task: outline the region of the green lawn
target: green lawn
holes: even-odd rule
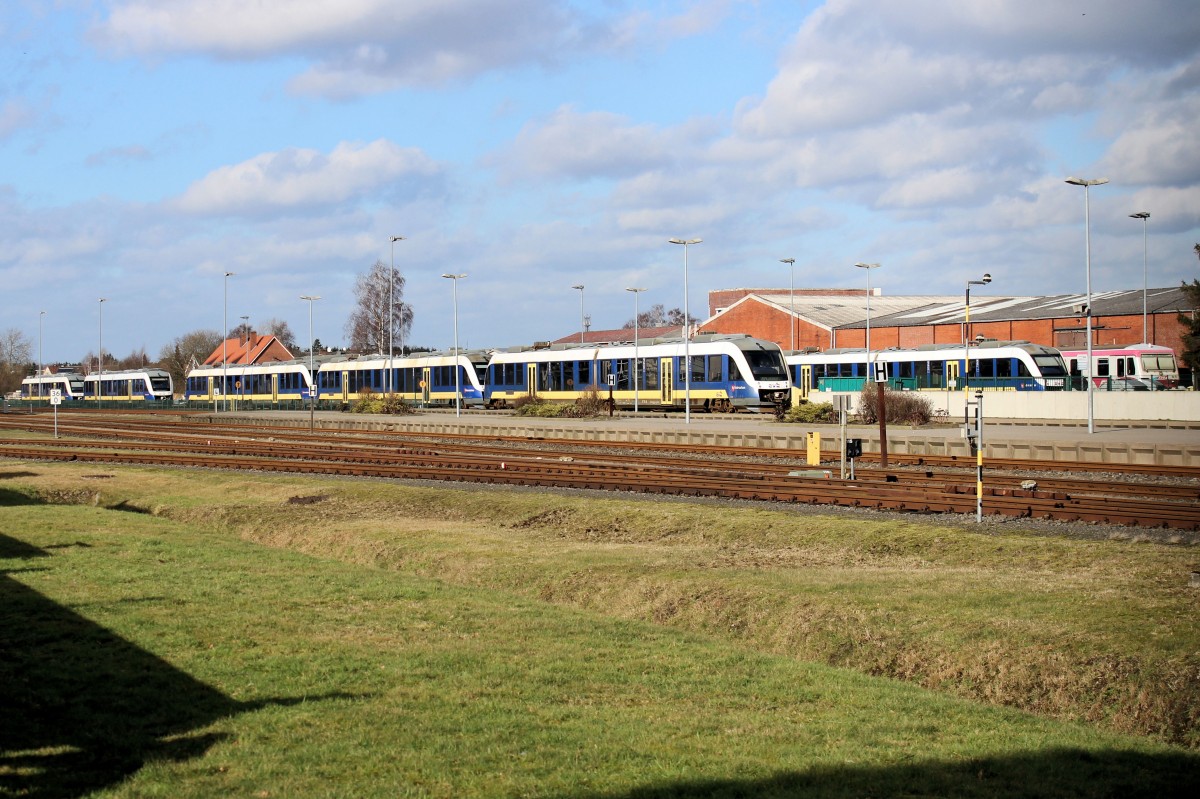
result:
[[[376,482],[84,466],[0,463],[0,796],[516,797],[1172,796],[1197,791],[1200,756],[1170,741],[1196,745],[1197,597],[1185,585],[1197,552],[1181,547],[962,533],[917,519],[909,523],[858,522],[772,511],[497,491],[411,488]]]

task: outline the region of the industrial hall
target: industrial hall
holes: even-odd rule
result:
[[[785,350],[812,351],[866,347],[869,329],[871,349],[911,348],[933,344],[961,344],[979,339],[1026,341],[1060,349],[1086,348],[1086,295],[977,297],[963,296],[885,296],[878,290],[741,288],[716,290],[709,292],[709,317],[697,324],[697,332],[741,333],[776,342]],[[1091,294],[1092,347],[1123,347],[1135,344],[1153,344],[1179,351],[1185,328],[1178,315],[1193,316],[1199,311],[1190,304],[1184,290],[1176,287],[1097,292]]]

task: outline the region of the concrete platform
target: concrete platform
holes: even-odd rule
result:
[[[519,436],[534,440],[545,438],[623,443],[679,443],[727,447],[756,447],[790,451],[803,458],[810,433],[819,434],[822,450],[840,450],[843,436],[838,425],[782,424],[765,415],[720,415],[694,414],[687,424],[682,414],[601,417],[589,419],[547,419],[520,417],[491,412],[465,412],[459,417],[443,411],[427,411],[409,416],[384,417],[322,411],[312,417],[317,428]],[[1200,467],[1200,427],[1135,427],[1100,423],[1090,435],[1085,426],[1067,422],[1027,424],[1008,419],[984,424],[984,458],[1015,458],[1111,464],[1117,469],[1123,464]],[[889,453],[945,455],[972,458],[961,424],[915,427],[889,425],[887,433]],[[290,411],[259,411],[218,414],[219,419],[247,424],[309,426],[309,413]],[[862,439],[864,453],[879,452],[879,426],[846,425],[845,437]]]

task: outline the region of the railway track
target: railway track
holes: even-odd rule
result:
[[[809,469],[779,450],[663,444],[635,448],[609,442],[554,441],[524,437],[421,433],[355,433],[320,431],[316,434],[285,425],[268,427],[145,418],[125,419],[106,416],[102,418],[73,418],[58,427],[69,439],[32,441],[0,436],[0,457],[216,468],[599,489],[855,507],[926,513],[974,513],[975,477],[959,459],[943,459],[949,465],[929,464],[930,459],[912,457],[910,466],[884,470],[859,468],[856,482],[811,476]],[[984,509],[987,514],[1188,530],[1200,530],[1200,493],[1195,482],[1179,485],[1038,476],[1036,488],[1021,488],[1022,479],[996,471],[985,482]],[[0,429],[21,429],[40,436],[49,432],[51,421],[36,415],[0,419]],[[1016,462],[1023,473],[1039,471],[1037,462]],[[1055,473],[1063,464],[1048,464]]]

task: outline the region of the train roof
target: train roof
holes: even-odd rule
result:
[[[149,368],[114,370],[105,370],[101,373],[98,371],[87,374],[85,379],[99,378],[101,374],[106,378],[111,377],[142,375],[170,376],[170,372],[164,369],[157,367],[147,367]]]
[[[544,351],[603,350],[630,347],[636,343],[639,346],[650,346],[664,344],[683,344],[683,334],[643,338],[635,340],[632,336],[626,341],[581,342],[536,343],[531,346],[518,346],[496,351],[503,353],[540,352]],[[723,342],[740,343],[759,342],[772,346],[777,346],[772,342],[743,333],[704,332],[695,334],[690,339],[691,343],[706,343]]]
[[[1032,350],[1044,350],[1050,352],[1059,353],[1056,349],[1026,341],[1012,340],[985,340],[971,346],[971,351],[982,350],[990,350],[1008,348],[1019,348],[1027,351]],[[906,348],[892,347],[880,349],[871,349],[871,354],[876,356],[888,354],[918,352],[947,352],[965,349],[963,344],[940,343],[942,344],[925,344]],[[867,350],[863,348],[834,348],[821,351],[808,351],[789,354],[788,357],[810,355],[831,355],[866,354]]]

